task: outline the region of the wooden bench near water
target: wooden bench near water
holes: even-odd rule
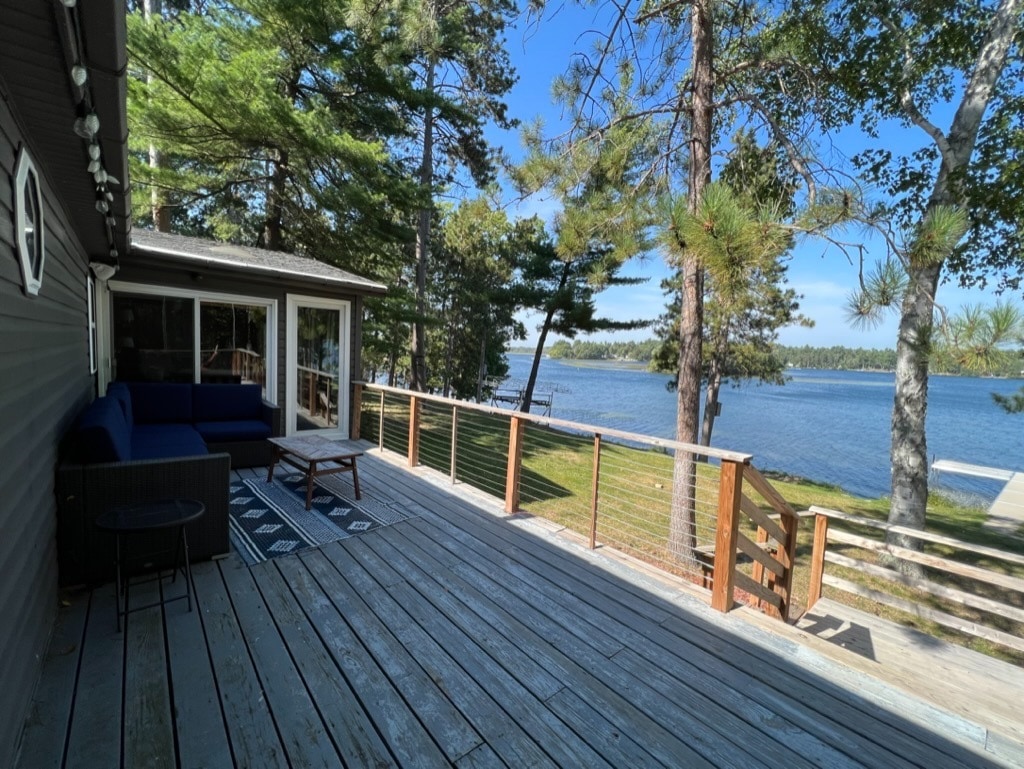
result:
[[[133,614],[123,635],[114,632],[111,585],[67,597],[23,742],[20,767],[214,766],[219,767],[501,767],[808,767],[1013,766],[1023,756],[990,725],[908,693],[798,643],[796,631],[743,609],[720,615],[669,578],[654,578],[604,548],[591,552],[524,514],[505,518],[500,504],[447,485],[432,470],[401,468],[367,445],[361,469],[366,500],[400,507],[419,516],[360,536],[246,568],[236,557],[194,568],[196,612],[172,605]]]

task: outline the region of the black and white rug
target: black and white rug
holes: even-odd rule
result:
[[[355,502],[350,499],[351,490],[341,491],[338,480],[329,476],[317,480],[310,510],[305,510],[306,488],[305,476],[297,474],[275,476],[272,482],[257,478],[231,483],[230,492],[229,520],[231,544],[249,565],[282,555],[360,534],[413,517],[403,511],[365,499]]]

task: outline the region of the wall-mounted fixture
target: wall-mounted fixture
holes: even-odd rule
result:
[[[14,173],[14,197],[15,231],[17,250],[21,266],[24,292],[30,296],[37,295],[41,289],[45,258],[43,204],[37,171],[26,146],[22,145],[19,150]]]

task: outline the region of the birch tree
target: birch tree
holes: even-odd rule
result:
[[[1020,285],[1022,246],[1019,155],[1024,104],[1022,88],[1022,0],[935,3],[923,2],[799,3],[793,10],[795,23],[808,29],[807,63],[820,62],[822,79],[836,88],[835,99],[848,101],[876,145],[855,158],[865,177],[887,193],[900,236],[890,240],[893,252],[906,275],[898,291],[891,280],[864,287],[851,299],[854,314],[872,314],[881,304],[897,308],[899,316],[895,393],[891,427],[892,494],[889,522],[905,526],[924,527],[928,494],[928,460],[926,426],[929,361],[936,342],[936,292],[944,276],[958,275],[967,283],[983,281],[992,268],[1001,272],[1004,286]],[[895,130],[913,147],[901,157],[893,152]],[[891,542],[914,548],[917,540],[891,535]]]

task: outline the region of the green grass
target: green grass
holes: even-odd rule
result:
[[[682,573],[667,550],[672,494],[673,458],[665,452],[603,442],[601,454],[597,540],[675,573]],[[588,536],[591,524],[594,447],[593,435],[579,435],[529,424],[524,442],[520,491],[521,509]],[[460,409],[456,461],[456,479],[504,499],[509,417]],[[889,512],[888,498],[868,499],[852,496],[837,487],[766,471],[773,486],[796,512],[806,510],[813,505],[884,522]],[[929,500],[927,530],[943,535],[1012,552],[1024,552],[1022,540],[985,529],[986,510],[959,505],[937,494]],[[1024,655],[838,590],[825,588],[827,597],[1024,666]],[[870,587],[1021,636],[1024,630],[1019,624],[960,606],[893,583],[829,564],[826,571]],[[451,409],[427,402],[421,414],[420,463],[448,474],[451,468]],[[698,465],[696,508],[698,545],[712,544],[717,510],[719,468],[713,464]],[[808,592],[814,519],[806,518],[801,523],[794,576],[794,616],[800,615]],[[384,447],[405,454],[408,440],[408,400],[393,398],[385,400]],[[1024,596],[934,572],[933,580],[1021,607]],[[1024,569],[1014,570],[991,558],[925,543],[925,551],[1024,578]],[[379,403],[370,403],[363,416],[364,437],[376,441],[379,428]],[[859,560],[877,562],[877,554],[835,543],[829,546]],[[879,540],[880,531],[833,521],[831,525]],[[768,512],[773,510],[745,483],[744,491]],[[753,538],[754,526],[743,516],[745,532]]]

